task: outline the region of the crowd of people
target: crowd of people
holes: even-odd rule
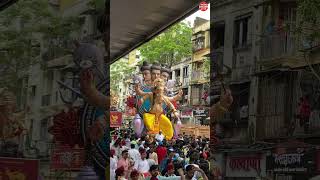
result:
[[[161,131],[155,135],[144,135],[139,138],[136,137],[132,129],[125,129],[123,130],[116,130],[111,135],[112,139],[110,147],[110,166],[111,180],[140,180],[144,179],[157,180],[168,179],[166,180],[190,179],[194,180],[198,179],[207,180],[209,172],[209,138],[191,136],[191,135],[180,134],[177,138],[167,141]]]

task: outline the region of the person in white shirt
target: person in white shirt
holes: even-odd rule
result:
[[[115,151],[116,150],[112,149],[110,151],[110,180],[115,180],[115,175],[116,177],[115,171],[117,168],[117,159],[115,155]]]
[[[158,142],[162,142],[164,138],[164,135],[163,135],[161,130],[160,130],[158,135],[157,133],[155,138]]]
[[[131,159],[135,162],[141,159],[139,151],[136,149],[135,148],[135,144],[131,144],[131,148],[128,152]]]
[[[149,171],[150,168],[148,160],[146,159],[147,155],[146,150],[144,149],[140,149],[140,153],[141,159],[136,162],[138,163],[135,163],[134,169],[139,170],[137,171],[145,176],[143,177],[147,177],[150,176]]]

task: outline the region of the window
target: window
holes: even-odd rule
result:
[[[51,103],[51,95],[45,95],[43,96],[42,97],[42,104],[41,102],[42,106],[49,106]]]
[[[35,97],[36,93],[36,88],[38,88],[34,85],[35,86],[31,86],[31,96],[34,97]]]
[[[42,121],[41,119],[41,123],[40,136],[41,140],[43,141],[47,140],[47,130],[48,132],[47,128],[48,130],[47,123],[47,119],[43,119]]]
[[[188,77],[188,66],[185,66],[183,69],[183,76],[184,78]]]
[[[200,33],[199,33],[195,35],[193,42],[193,51],[197,51],[205,48],[205,37],[204,32]]]
[[[221,48],[219,47],[224,47],[224,43],[225,31],[225,24],[223,23],[219,23],[215,24],[213,31],[212,42],[213,40],[213,48],[216,49]]]
[[[251,28],[252,28],[251,23],[252,23],[251,14],[249,17],[248,15],[244,17],[236,18],[239,19],[235,21],[235,28],[234,45],[236,47],[244,47],[251,44],[251,37],[252,33]]]
[[[180,77],[180,70],[175,70],[175,75],[176,77]]]
[[[56,98],[55,96],[55,102],[58,102],[59,94],[57,90],[55,94]]]

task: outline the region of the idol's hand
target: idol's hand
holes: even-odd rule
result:
[[[80,86],[81,92],[82,92],[86,95],[92,93],[93,89],[94,89],[93,82],[94,81],[93,74],[89,69],[85,69],[87,70],[82,71],[80,77]]]
[[[178,119],[180,118],[180,116],[178,112],[177,111],[173,113],[175,118]]]

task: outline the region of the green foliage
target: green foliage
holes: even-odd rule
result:
[[[190,26],[183,22],[180,22],[167,30],[158,36],[143,45],[138,49],[141,53],[141,57],[151,63],[156,62],[168,64],[170,66],[175,63],[180,61],[184,58],[191,57],[192,53],[192,40],[191,42],[192,34],[192,30]]]
[[[316,40],[320,38],[320,0],[298,0],[298,13],[300,20],[297,30],[298,34],[299,34],[311,41]]]
[[[100,12],[104,11],[105,7],[105,0],[90,0],[90,2],[88,3],[90,7],[98,11],[99,12]]]
[[[126,78],[133,74],[135,70],[135,67],[130,67],[128,63],[128,60],[124,59],[121,59],[117,61],[110,66],[110,82],[111,90],[115,90],[113,91],[117,92],[117,85],[118,85],[120,81],[124,81],[125,79]]]
[[[0,30],[0,66],[8,67],[5,75],[9,78],[13,78],[9,80],[11,86],[15,85],[17,81],[17,75],[21,70],[26,69],[31,65],[40,61],[40,47],[41,41],[46,42],[50,39],[61,37],[68,37],[70,33],[80,28],[80,21],[78,17],[63,18],[53,14],[48,3],[48,0],[21,0],[10,7],[1,12],[1,16],[0,21],[1,25]]]

